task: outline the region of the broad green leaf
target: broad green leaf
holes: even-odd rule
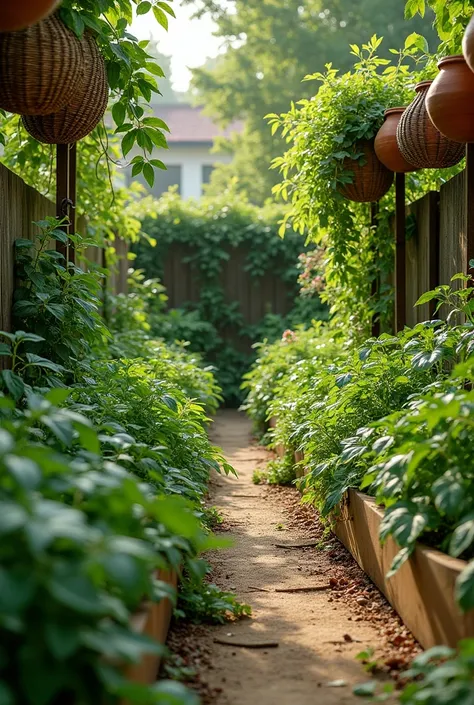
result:
[[[25,385],[23,381],[20,377],[10,370],[3,370],[2,375],[3,381],[7,389],[13,398],[17,401],[23,396],[25,389]]]
[[[474,560],[472,560],[463,571],[458,578],[456,582],[456,598],[460,606],[464,612],[474,609]]]

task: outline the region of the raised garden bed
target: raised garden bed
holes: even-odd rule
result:
[[[169,599],[165,598],[158,603],[146,603],[140,611],[136,613],[132,619],[132,626],[135,631],[148,636],[165,646],[173,612],[173,605]],[[126,674],[129,679],[137,683],[151,685],[157,681],[161,663],[161,656],[154,654],[146,654],[139,663],[128,668]],[[159,579],[176,589],[178,585],[178,574],[174,571],[160,572]]]
[[[456,603],[454,593],[456,579],[466,565],[464,561],[452,558],[443,553],[420,545],[407,563],[389,580],[385,578],[395,555],[400,551],[395,541],[390,537],[382,547],[379,540],[379,530],[384,511],[377,506],[375,500],[355,490],[349,490],[347,499],[341,507],[341,514],[334,528],[335,534],[398,613],[405,624],[424,648],[429,648],[435,645],[443,644],[455,647],[461,639],[474,636],[474,610],[467,614],[462,613]]]
[[[380,526],[383,516],[383,509],[377,505],[374,499],[355,490],[349,490],[337,521],[333,527],[333,531],[360,566],[389,602],[422,646],[427,649],[437,645],[456,647],[460,640],[474,636],[474,610],[465,615],[457,605],[455,597],[455,582],[466,565],[465,561],[453,558],[439,551],[419,545],[412,556],[391,579],[386,578],[393,560],[400,549],[391,537],[382,546],[379,537]],[[302,452],[295,452],[295,463],[302,461],[304,456]],[[271,419],[270,426],[275,427],[277,419]],[[305,473],[300,467],[296,475],[300,476]],[[278,448],[278,454],[284,455],[285,449]]]

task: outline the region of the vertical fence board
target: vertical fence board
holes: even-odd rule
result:
[[[406,255],[406,280],[407,284],[406,311],[407,325],[413,326],[420,322],[428,320],[431,316],[432,310],[429,303],[416,307],[415,303],[423,293],[437,286],[439,279],[439,233],[438,192],[431,192],[408,206],[407,213],[415,218],[415,227],[411,237],[407,240]]]
[[[457,273],[467,271],[466,213],[464,190],[465,182],[465,172],[459,174],[441,187],[440,194],[440,284],[449,284],[452,276]],[[454,289],[462,287],[462,282],[453,282]]]
[[[55,204],[24,183],[20,178],[0,164],[0,330],[10,331],[11,325],[11,309],[14,286],[14,241],[19,238],[34,239],[37,229],[32,223],[48,216],[55,216]]]

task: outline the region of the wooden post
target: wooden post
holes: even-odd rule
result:
[[[57,145],[56,150],[56,208],[57,216],[60,220],[67,216],[69,223],[61,227],[67,235],[75,233],[76,182],[77,158],[77,154],[76,143],[69,145]],[[62,253],[67,262],[75,263],[75,256],[74,249],[71,243],[67,245],[57,242],[57,251]]]
[[[375,313],[373,317],[372,328],[372,337],[378,337],[381,331],[380,322],[380,316]],[[374,201],[371,205],[371,225],[372,229],[376,228],[377,224],[378,209],[378,203]],[[378,273],[374,278],[372,282],[372,299],[376,298],[379,292],[380,288],[380,276]]]
[[[406,222],[405,191],[405,174],[401,173],[396,173],[396,232],[395,243],[396,247],[395,260],[395,331],[400,332],[404,327],[406,323],[406,237],[405,226]]]
[[[465,196],[466,202],[465,206],[466,218],[466,225],[467,261],[467,270],[466,274],[471,274],[469,261],[474,260],[474,142],[466,145],[466,160],[465,183]]]

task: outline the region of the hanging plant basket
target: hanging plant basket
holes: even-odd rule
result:
[[[440,72],[430,88],[426,100],[427,110],[431,120],[437,129],[449,139],[459,143],[465,143],[474,142],[474,74],[467,64],[463,56],[451,56],[441,60],[438,65]]]
[[[406,173],[416,171],[416,167],[404,158],[398,145],[396,136],[398,125],[406,107],[397,107],[385,111],[385,120],[375,139],[375,151],[378,158],[389,170],[398,173]]]
[[[466,62],[470,69],[474,72],[474,14],[464,34],[463,43],[463,52]]]
[[[64,25],[57,15],[52,15],[33,26],[18,32],[0,34],[0,108],[10,112],[26,115],[44,115],[59,111],[72,100],[78,89],[82,76],[82,67],[83,55],[80,41],[73,32]]]
[[[381,199],[389,190],[393,183],[394,174],[379,160],[375,152],[373,140],[363,140],[355,145],[355,153],[363,152],[363,157],[362,161],[346,158],[343,164],[344,170],[353,172],[353,182],[339,187],[339,193],[349,200],[357,202],[375,202]]]
[[[58,0],[3,0],[0,4],[0,32],[13,32],[23,29],[36,23],[50,14],[58,4]]]
[[[456,165],[464,157],[465,151],[464,146],[447,138],[436,129],[429,117],[426,105],[427,94],[433,82],[428,80],[418,84],[415,89],[417,94],[414,100],[401,117],[397,130],[397,142],[403,157],[417,168],[446,168]]]
[[[59,112],[42,116],[22,116],[22,122],[29,134],[42,143],[51,144],[70,144],[78,141],[86,136],[98,125],[106,110],[108,99],[108,88],[107,77],[104,60],[93,37],[87,32],[82,41],[83,67],[81,84],[76,94],[68,105]]]

